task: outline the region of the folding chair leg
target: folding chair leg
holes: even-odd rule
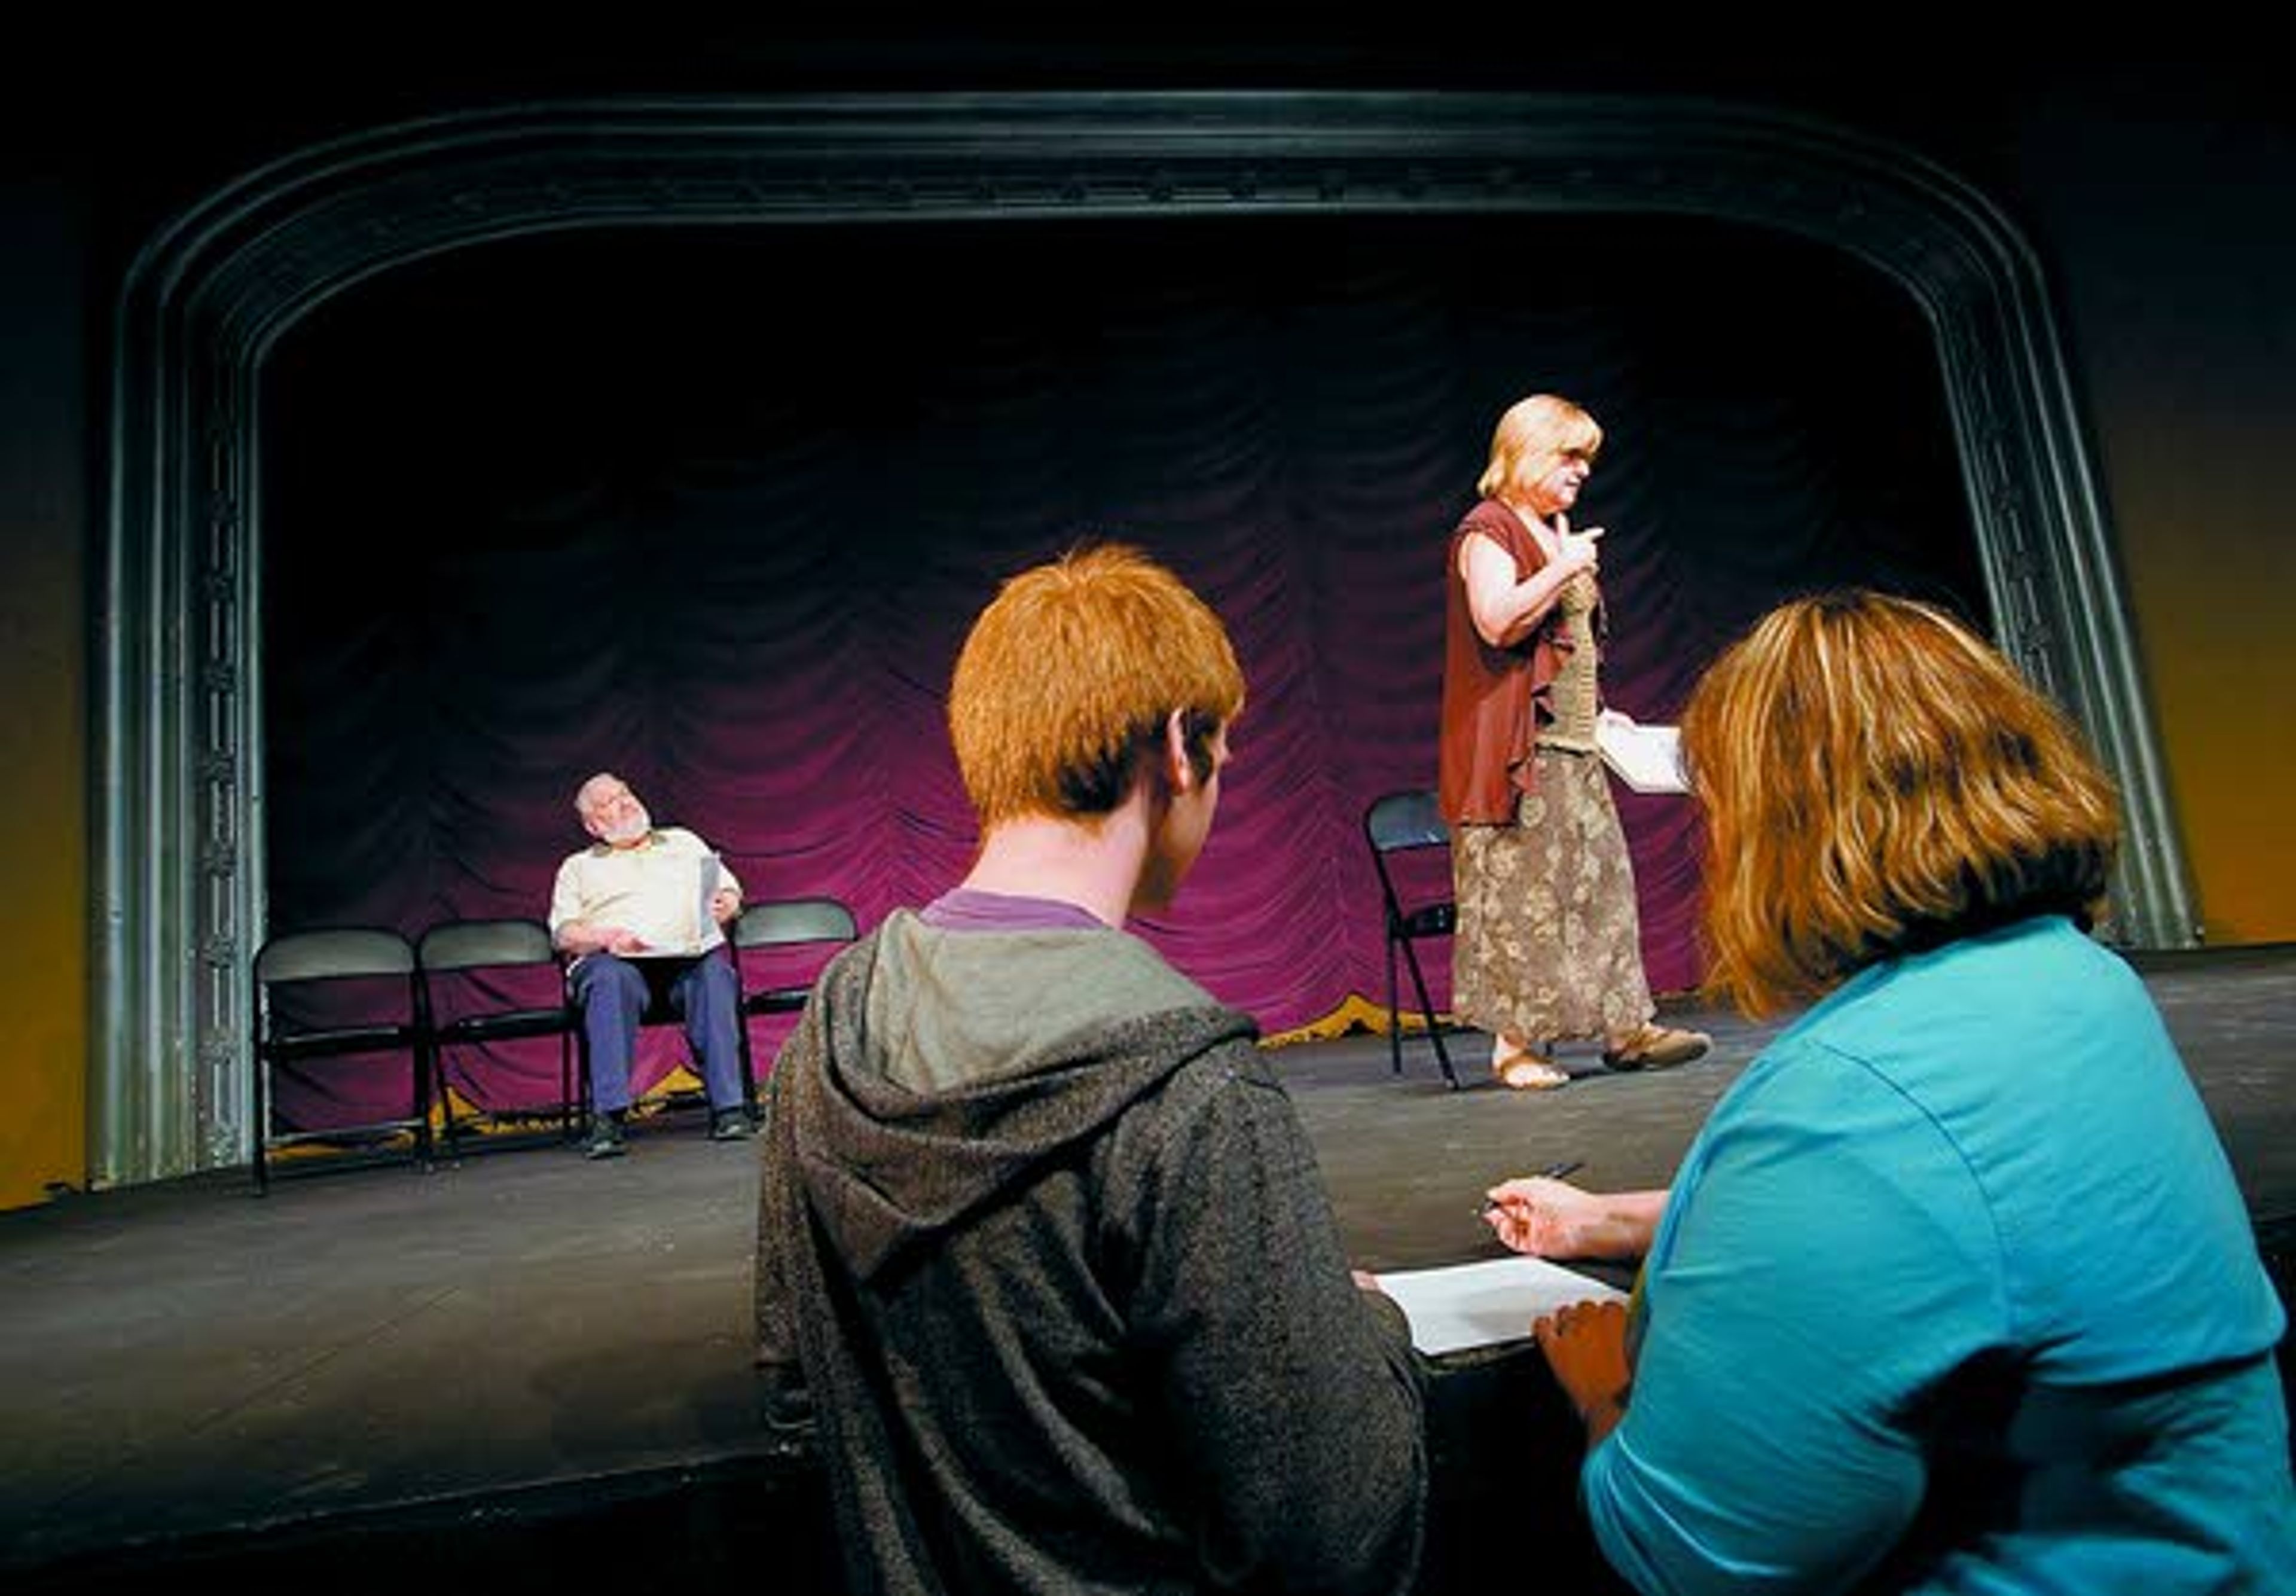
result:
[[[572,1089],[567,1098],[569,1140],[578,1142],[585,1139],[591,1130],[591,1066],[586,1032],[578,1034],[574,1046]]]
[[[1449,1057],[1439,1026],[1431,1026],[1430,1036],[1442,1072],[1451,1090],[1457,1090],[1461,1089],[1461,1083]]]
[[[418,1048],[414,1069],[414,1104],[416,1151],[420,1168],[427,1173],[435,1170],[436,1151],[431,1125],[433,1062],[425,1050]],[[442,1092],[440,1101],[446,1101]]]
[[[460,1129],[454,1109],[452,1094],[447,1084],[444,1049],[440,1048],[433,1056],[430,1076],[432,1097],[438,1107],[440,1124],[439,1139],[441,1156],[450,1166],[460,1163]]]
[[[1391,1061],[1391,1073],[1399,1076],[1402,1072],[1402,1059],[1398,999],[1398,975],[1396,942],[1391,936],[1386,945],[1387,996]]]
[[[1430,1040],[1434,1048],[1442,1074],[1452,1090],[1459,1090],[1461,1084],[1442,1040],[1441,1032],[1415,951],[1406,939],[1403,947],[1404,957],[1408,965]]]
[[[586,1126],[578,1127],[579,1110],[575,1095],[578,1074],[570,1032],[561,1032],[561,1083],[560,1115],[562,1138],[570,1143],[578,1139]]]
[[[739,1027],[739,1059],[744,1112],[753,1128],[762,1123],[762,1113],[754,1065],[752,1047],[749,1031],[750,1015],[736,1002],[736,1023]]]

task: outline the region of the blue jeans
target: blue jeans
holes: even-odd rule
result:
[[[641,1020],[651,1004],[658,1003],[680,1018],[713,1111],[743,1107],[739,1050],[738,985],[728,957],[723,949],[688,958],[627,959],[603,952],[585,956],[572,967],[570,986],[582,1014],[589,1066],[592,1111],[607,1114],[627,1108],[631,1101],[630,1075]]]

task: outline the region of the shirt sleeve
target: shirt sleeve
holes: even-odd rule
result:
[[[1281,1085],[1231,1072],[1160,1146],[1145,1182],[1138,1323],[1157,1353],[1178,1444],[1201,1481],[1201,1552],[1220,1587],[1376,1592],[1408,1590],[1418,1565],[1426,1487],[1422,1375],[1400,1312],[1354,1285],[1308,1137]]]
[[[584,918],[586,910],[579,871],[580,854],[570,856],[558,867],[546,921],[554,944],[564,925]]]
[[[1854,1061],[1811,1046],[1714,1118],[1688,1156],[1644,1271],[1643,1320],[1629,1407],[1620,1427],[1586,1460],[1581,1487],[1594,1530],[1611,1564],[1644,1593],[1835,1591],[1849,1587],[1905,1534],[1928,1488],[1916,1399],[1972,1358],[2007,1339],[1999,1246],[1978,1183],[1951,1140],[1915,1105]]]

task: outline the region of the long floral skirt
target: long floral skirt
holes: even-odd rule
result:
[[[1457,917],[1454,947],[1452,1011],[1465,1024],[1531,1042],[1620,1036],[1655,1014],[1642,961],[1636,896],[1629,854],[1601,759],[1542,749],[1537,752],[1537,793],[1520,796],[1515,825],[1465,825],[1453,827],[1453,872]]]

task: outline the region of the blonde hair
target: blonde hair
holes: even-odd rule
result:
[[[1865,966],[2033,914],[2063,912],[2087,929],[2100,912],[2119,838],[2116,795],[2066,716],[1977,635],[1931,605],[1854,588],[1790,601],[1769,613],[1703,676],[1681,718],[1683,755],[1707,820],[1704,912],[1710,991],[1757,1016],[1824,992]]]
[[[1181,713],[1192,762],[1208,777],[1215,736],[1242,710],[1244,680],[1226,630],[1214,612],[1168,570],[1127,545],[1086,545],[1009,579],[974,624],[955,663],[947,716],[960,774],[984,829],[1024,815],[1099,816],[1117,808],[1130,789],[1141,750],[1160,736],[1168,716]]]
[[[1536,394],[1519,400],[1503,414],[1494,431],[1488,465],[1478,482],[1477,492],[1485,498],[1505,497],[1509,489],[1519,495],[1565,457],[1576,455],[1591,461],[1599,454],[1603,435],[1602,428],[1586,410],[1571,401],[1553,394]]]

